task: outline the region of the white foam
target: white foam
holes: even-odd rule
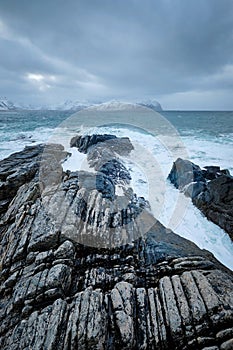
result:
[[[134,152],[131,152],[130,156],[122,159],[125,165],[130,171],[132,177],[131,186],[137,195],[145,197],[150,202],[153,213],[164,226],[168,227],[181,236],[192,241],[202,249],[206,249],[213,253],[217,259],[229,268],[233,270],[233,245],[229,236],[226,232],[213,223],[207,220],[201,212],[194,206],[189,198],[187,198],[165,179],[172,168],[173,156],[169,150],[162,144],[158,138],[132,130],[121,129],[112,127],[105,127],[93,130],[89,130],[90,133],[110,133],[119,136],[128,136],[131,140],[135,148]],[[187,150],[190,155],[191,160],[202,166],[207,165],[213,165],[213,162],[223,167],[229,168],[230,151],[229,144],[225,143],[218,143],[204,140],[202,141],[190,137],[184,139]],[[77,163],[76,168],[80,162],[80,158],[76,159],[71,157],[70,162]],[[174,141],[174,148],[176,146]]]
[[[10,154],[23,150],[25,146],[30,146],[42,143],[46,143],[49,139],[50,138],[52,133],[53,133],[53,129],[40,127],[32,131],[18,132],[12,133],[9,135],[5,134],[3,139],[0,142],[0,159],[3,159],[9,156]]]
[[[182,137],[183,141],[190,154],[190,160],[195,163],[202,167],[208,165],[216,165],[222,168],[227,168],[232,174],[233,172],[232,156],[233,152],[233,138],[228,138],[223,137],[219,139],[211,139],[207,140],[201,137]]]
[[[88,163],[86,154],[82,153],[81,153],[76,149],[78,148],[68,148],[67,150],[71,155],[72,156],[68,157],[66,161],[62,164],[64,172],[65,171],[69,170],[72,171],[76,171],[83,170],[91,172],[95,171],[92,169],[94,168],[90,168]]]
[[[165,226],[170,228],[181,236],[190,240],[197,244],[202,249],[206,249],[212,252],[216,258],[229,268],[233,269],[233,245],[227,233],[211,222],[206,219],[197,208],[193,206],[192,202],[177,190],[166,180],[167,176],[171,169],[174,156],[179,156],[183,157],[183,150],[179,142],[171,137],[164,142],[161,138],[130,129],[111,127],[102,127],[104,128],[83,129],[81,134],[88,133],[109,133],[120,137],[125,136],[130,138],[134,145],[135,149],[129,156],[122,159],[126,167],[130,170],[132,178],[131,185],[137,195],[145,197],[150,203],[154,214]],[[26,144],[28,145],[43,142],[55,142],[62,143],[68,151],[72,154],[63,165],[64,170],[81,170],[94,171],[88,166],[86,155],[81,153],[75,148],[69,148],[69,140],[76,132],[71,135],[71,131],[57,128],[55,132],[55,137],[50,137],[54,130],[47,128],[39,128],[34,131],[26,133],[26,138],[7,142],[3,140],[0,144],[1,152],[1,159],[16,151],[23,149]],[[221,139],[210,139],[208,140],[190,135],[182,138],[190,160],[201,166],[210,165],[216,165],[233,170],[231,162],[233,145],[231,138],[227,138],[223,135]],[[166,147],[166,141],[173,147]],[[122,193],[120,188],[117,189],[119,195]]]
[[[207,219],[193,204],[190,199],[186,197],[182,194],[185,210],[180,212],[180,216],[179,219],[174,226],[169,223],[169,216],[172,215],[174,208],[177,202],[177,198],[179,195],[179,191],[171,184],[167,182],[167,188],[170,190],[166,192],[166,198],[163,210],[159,218],[160,222],[165,226],[170,228],[178,234],[183,237],[190,240],[196,244],[202,249],[206,249],[213,253],[217,259],[229,268],[233,270],[233,244],[228,234],[218,226]]]

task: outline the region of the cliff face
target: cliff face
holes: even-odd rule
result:
[[[83,148],[97,173],[79,172],[63,172],[60,162],[68,155],[60,145],[36,146],[14,155],[0,162],[1,178],[1,200],[5,201],[9,192],[9,200],[2,206],[1,223],[1,295],[0,348],[4,350],[35,349],[198,349],[233,349],[233,314],[232,273],[215,260],[212,255],[167,229],[152,217],[148,209],[149,204],[142,198],[138,198],[128,186],[127,171],[116,156],[120,152],[130,152],[130,140],[110,139],[106,142],[82,138],[74,140],[74,146]],[[122,195],[117,195],[116,188],[120,183],[123,188]],[[123,141],[124,147],[118,147]]]

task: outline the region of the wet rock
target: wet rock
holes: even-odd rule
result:
[[[183,189],[184,194],[189,197],[193,199],[197,197],[201,192],[205,191],[206,187],[206,183],[201,181],[199,182],[192,182],[186,185]]]
[[[102,135],[96,134],[98,135],[77,136],[73,137],[70,142],[70,146],[73,147],[77,147],[80,152],[87,153],[87,152],[89,148],[90,147],[99,143],[105,142],[117,138],[115,135],[111,135],[107,134]]]
[[[230,349],[232,345],[233,302],[232,289],[233,277],[231,272],[225,268],[209,253],[200,249],[194,244],[168,230],[151,215],[145,200],[136,196],[128,187],[121,197],[114,192],[115,185],[109,173],[98,172],[106,183],[102,183],[99,191],[96,185],[96,174],[76,171],[62,174],[58,183],[47,181],[45,186],[40,187],[40,177],[38,173],[19,186],[0,222],[1,260],[0,283],[0,346],[2,350],[45,349],[71,350],[80,349],[164,349],[210,349]],[[64,153],[62,149],[56,155],[58,169]],[[87,148],[88,154],[101,145],[101,141]],[[20,162],[25,163],[22,154],[17,165],[20,174]]]
[[[168,178],[174,185],[175,187],[180,189],[187,196],[191,198],[193,202],[206,216],[210,220],[225,230],[233,240],[233,209],[232,211],[233,203],[233,178],[228,171],[222,170],[217,166],[206,166],[203,171],[195,164],[189,161],[178,158],[174,164]]]
[[[231,339],[221,344],[220,349],[221,350],[231,350],[233,347],[233,339]]]
[[[116,153],[120,155],[128,154],[133,148],[133,147],[129,139],[130,138],[125,137],[119,138],[114,135],[110,135],[106,134],[101,135],[97,134],[97,135],[93,134],[95,135],[80,136],[76,136],[72,139],[70,143],[71,147],[77,147],[79,151],[83,153],[87,153],[91,151],[90,148],[94,148],[91,146],[97,146],[96,149],[102,149],[107,147],[107,148],[111,149],[111,151]]]
[[[75,248],[73,243],[67,240],[68,241],[66,241],[60,245],[58,249],[54,252],[54,257],[57,259],[74,259],[75,252]]]
[[[65,158],[67,154],[64,150],[64,148],[62,145],[52,144],[44,145],[41,144],[33,146],[28,146],[22,151],[15,153],[7,158],[0,161],[0,214],[6,211],[11,201],[14,197],[20,187],[26,183],[30,182],[35,176],[38,172],[41,164],[41,159],[46,159],[46,163],[52,165],[54,169],[59,168],[59,162]]]
[[[233,337],[233,328],[227,328],[229,329],[225,329],[217,333],[216,337],[219,339],[223,340],[227,340],[225,339]]]
[[[108,163],[103,164],[101,168],[100,167],[100,172],[104,173],[107,176],[112,180],[114,184],[122,183],[125,184],[129,184],[131,179],[131,176],[129,172],[126,168],[119,160],[113,159],[108,161],[106,162]]]
[[[102,193],[103,197],[113,200],[115,195],[115,188],[111,178],[101,173],[94,174],[88,173],[82,171],[80,172],[79,173],[79,186],[84,188],[89,192],[96,190]]]
[[[174,185],[177,188],[181,189],[185,186],[191,183],[200,181],[205,182],[205,180],[200,167],[197,165],[188,160],[184,160],[180,158],[178,158],[174,163],[170,173],[169,172],[168,178]]]

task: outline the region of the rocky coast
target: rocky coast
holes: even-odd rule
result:
[[[93,135],[84,137],[78,136],[71,140],[71,145],[87,155],[88,162],[93,171],[63,171],[62,163],[69,155],[60,144],[30,146],[0,162],[0,238],[1,242],[0,293],[0,349],[5,350],[24,350],[129,349],[229,350],[233,348],[233,273],[217,261],[211,253],[200,249],[193,243],[179,236],[165,227],[152,216],[149,203],[142,197],[138,197],[130,187],[130,174],[120,160],[120,156],[131,152],[133,146],[128,138],[118,138],[111,135]],[[207,168],[208,177],[215,176],[212,181],[230,181],[229,173],[222,173],[216,178],[217,171]],[[207,193],[211,194],[212,182],[203,181],[202,191],[197,190],[198,195],[208,190],[200,200],[206,199]],[[183,184],[174,170],[170,177],[179,189]],[[195,167],[193,175],[200,170]]]

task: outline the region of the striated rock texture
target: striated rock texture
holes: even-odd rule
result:
[[[193,203],[205,214],[207,218],[225,230],[230,236],[233,241],[233,178],[227,169],[222,170],[217,166],[207,166],[202,169],[197,165],[189,161],[178,158],[174,163],[170,173],[168,177],[177,189],[178,188],[188,196],[192,198]]]
[[[1,235],[0,346],[1,350],[42,349],[46,350],[107,349],[179,349],[223,350],[232,349],[233,341],[233,312],[232,273],[215,260],[209,252],[200,250],[195,244],[180,237],[164,227],[150,215],[146,201],[137,197],[128,186],[120,197],[116,194],[114,181],[105,173],[98,170],[96,174],[84,172],[62,172],[60,163],[67,155],[59,145],[50,145],[47,152],[45,147],[42,157],[30,161],[38,165],[32,177],[23,177],[11,198],[11,202],[3,209],[0,228]],[[6,163],[16,174],[16,168],[20,175],[25,166],[24,157],[28,149],[20,154],[13,155],[0,164],[3,170]],[[40,154],[41,146],[35,146],[34,150]],[[53,157],[53,148],[57,156]],[[19,161],[14,162],[15,156]]]
[[[46,172],[51,174],[52,170],[54,170],[52,174],[53,178],[57,178],[58,174],[61,174],[62,169],[61,164],[58,162],[62,160],[68,155],[64,151],[64,147],[61,145],[50,144],[52,145],[46,145],[46,157],[44,152],[45,148],[45,145],[41,145],[31,146],[25,147],[24,151],[18,152],[13,154],[6,159],[0,161],[0,215],[8,208],[9,204],[12,200],[21,186],[33,179],[38,171],[39,167],[44,161],[45,164],[44,169],[45,175]],[[42,157],[43,153],[44,155],[43,160]]]

